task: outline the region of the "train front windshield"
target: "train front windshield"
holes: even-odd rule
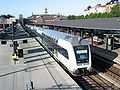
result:
[[[77,64],[84,63],[88,63],[89,61],[89,50],[87,45],[78,45],[80,46],[75,46],[73,47],[75,52],[75,55],[77,60]]]

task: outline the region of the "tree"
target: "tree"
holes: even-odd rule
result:
[[[8,14],[6,15],[1,15],[0,17],[2,17],[6,19],[12,18],[16,17],[15,16]]]
[[[81,15],[81,19],[84,19],[84,15]]]
[[[114,5],[110,12],[98,13],[92,13],[88,15],[88,14],[84,16],[85,15],[74,16],[76,15],[69,15],[68,18],[69,20],[82,19],[96,18],[107,18],[116,17],[120,17],[120,4],[116,4],[115,7]]]
[[[83,18],[88,19],[89,15],[88,14]]]
[[[95,18],[95,12],[94,14],[92,13],[87,17],[90,18]]]
[[[77,19],[84,19],[84,15],[80,15],[75,18]]]
[[[117,5],[113,6],[112,11],[111,9],[111,13],[110,11],[112,17],[120,17],[120,4],[115,4]]]
[[[74,20],[78,18],[74,15],[69,15],[68,18],[70,20]]]

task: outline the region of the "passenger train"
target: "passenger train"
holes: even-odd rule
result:
[[[71,35],[66,33],[60,32],[54,30],[46,29],[39,27],[29,25],[25,25],[28,27],[35,30],[39,35],[41,37],[36,37],[36,39],[40,41],[54,56],[55,57],[56,57],[59,62],[66,67],[69,72],[75,76],[87,74],[91,69],[91,53],[90,46],[86,40],[82,39],[77,36]]]

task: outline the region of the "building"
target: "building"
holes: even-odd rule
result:
[[[63,20],[63,19],[60,15],[52,14],[39,14],[41,15],[37,14],[38,15],[31,14],[33,15],[27,18],[28,19],[33,23],[36,23],[42,21],[40,22],[47,21],[56,21]]]
[[[110,12],[113,6],[117,4],[118,2],[118,0],[112,0],[105,5],[98,4],[94,7],[88,6],[87,9],[84,10],[84,15],[87,15],[88,13],[88,15],[92,13],[101,13]]]
[[[65,19],[66,19],[66,18],[59,14],[48,14],[47,8],[45,8],[45,14],[33,14],[32,12],[32,16],[28,17],[27,19],[31,21],[33,23],[41,22],[48,21],[59,21]]]
[[[16,22],[16,19],[15,18],[3,19],[5,18],[0,18],[0,29],[7,28],[5,27],[10,27],[8,26],[12,24],[12,22]]]

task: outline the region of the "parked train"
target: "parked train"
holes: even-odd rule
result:
[[[44,46],[45,44],[45,48],[46,46],[47,48],[57,59],[61,63],[66,67],[69,72],[76,76],[80,75],[84,75],[85,74],[89,71],[90,71],[91,67],[91,52],[90,47],[87,41],[83,39],[79,39],[79,37],[77,36],[71,35],[66,33],[60,32],[54,30],[46,29],[39,27],[27,25],[26,26],[32,29],[36,30],[36,31],[41,37],[36,37],[36,39],[40,41]],[[45,38],[44,40],[46,40],[44,43],[42,38],[42,37]]]

